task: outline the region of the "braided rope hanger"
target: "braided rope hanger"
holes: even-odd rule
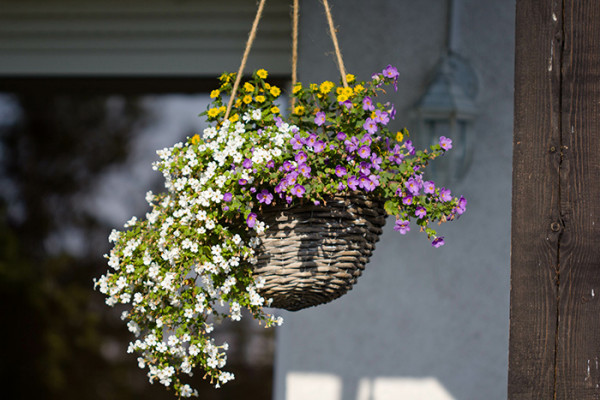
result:
[[[248,56],[256,35],[258,24],[261,18],[266,0],[260,0],[257,12],[246,45],[239,69],[238,70],[225,115],[226,120],[229,116],[241,79],[241,77],[245,68]],[[333,43],[339,70],[344,87],[348,87],[346,76],[346,72],[338,42],[336,33],[330,8],[327,0],[321,0],[324,6],[330,33]],[[293,0],[293,31],[292,38],[293,42],[292,49],[292,87],[297,83],[297,65],[298,41],[299,0]],[[292,98],[292,106],[294,100]]]

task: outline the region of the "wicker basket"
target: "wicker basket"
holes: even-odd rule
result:
[[[344,197],[336,197],[326,202],[326,205],[278,206],[265,208],[261,214],[261,218],[269,227],[260,237],[262,241],[257,256],[258,262],[255,269],[255,275],[266,278],[266,283],[260,293],[264,298],[273,298],[272,307],[281,308],[293,311],[329,302],[341,296],[351,289],[367,263],[382,232],[386,215],[381,203],[373,201],[362,195],[352,195]]]

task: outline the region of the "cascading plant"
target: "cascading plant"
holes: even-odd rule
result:
[[[282,324],[282,320],[265,309],[271,303],[260,294],[264,280],[253,275],[261,233],[267,228],[261,218],[261,211],[274,205],[304,203],[326,204],[331,197],[351,193],[361,193],[384,203],[385,212],[395,217],[394,230],[405,235],[413,224],[423,231],[434,247],[441,247],[445,240],[429,225],[453,220],[465,212],[466,199],[452,196],[450,190],[422,178],[427,163],[452,148],[452,140],[442,137],[431,149],[417,150],[409,139],[407,129],[393,133],[388,126],[396,112],[392,104],[377,102],[378,97],[390,84],[396,89],[398,73],[396,68],[389,66],[366,82],[357,82],[352,74],[346,76],[347,86],[327,81],[306,86],[298,83],[292,87],[293,106],[289,117],[282,116],[277,101],[282,91],[266,81],[268,73],[262,68],[243,84],[227,119],[224,98],[231,95],[235,74],[222,74],[219,88],[211,92],[212,101],[204,115],[211,126],[202,133],[158,152],[160,159],[153,167],[164,175],[166,192],[161,194],[148,193],[146,198],[151,207],[144,220],[133,218],[125,224],[125,230],[112,232],[108,240],[115,245],[107,256],[110,270],[94,282],[110,306],[124,304],[123,318],[134,337],[127,350],[138,354],[139,367],[148,369],[148,379],[173,388],[179,397],[193,397],[198,394],[184,379],[198,368],[217,388],[235,377],[225,370],[227,343],[217,344],[211,335],[215,323],[227,318],[238,321],[244,308],[265,327]]]

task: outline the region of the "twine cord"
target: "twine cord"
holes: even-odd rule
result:
[[[266,0],[260,0],[258,8],[248,39],[237,75],[232,90],[231,96],[229,100],[224,119],[228,119],[230,113],[235,100],[235,98],[246,64],[249,53],[255,38]],[[346,72],[338,42],[336,33],[330,8],[327,0],[322,0],[325,10],[331,36],[335,51],[339,70],[344,87],[348,87],[346,76]],[[299,0],[293,0],[293,7],[292,58],[292,87],[296,84],[297,80],[298,39]],[[294,106],[295,98],[292,98],[292,107]]]
[[[331,36],[333,42],[338,64],[339,69],[344,87],[348,87],[346,76],[346,72],[339,47],[337,36],[335,30],[331,13],[329,5],[327,0],[322,0],[325,9]]]
[[[225,116],[225,121],[229,116],[230,112],[235,99],[235,97],[247,60],[248,56],[257,32],[258,24],[262,14],[266,0],[260,0],[257,13],[254,20],[249,36],[239,69],[236,78],[232,91],[232,92],[227,108]]]

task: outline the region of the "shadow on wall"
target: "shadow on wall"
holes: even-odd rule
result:
[[[418,400],[422,399],[433,400],[455,400],[439,381],[435,378],[431,377],[416,378],[412,377],[367,377],[359,379],[354,399],[359,400]],[[333,374],[327,374],[296,372],[289,372],[285,380],[286,389],[285,400],[303,400],[307,399],[318,400],[341,400],[343,390],[341,377]]]

